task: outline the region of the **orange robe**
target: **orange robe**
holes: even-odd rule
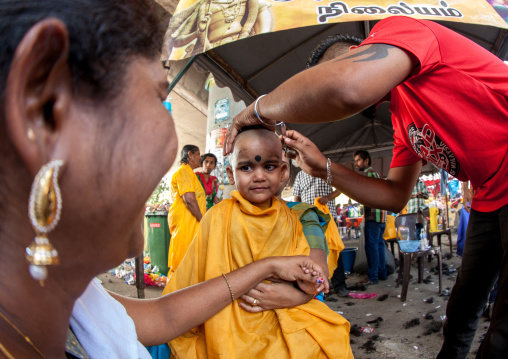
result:
[[[203,188],[196,175],[188,164],[183,163],[172,177],[171,184],[171,196],[173,202],[168,212],[168,223],[171,236],[170,245],[168,255],[168,266],[171,272],[168,276],[177,269],[197,231],[199,223],[196,218],[187,207],[182,197],[186,193],[194,191],[199,208],[203,215],[206,211],[206,197]]]
[[[326,230],[325,234],[325,238],[327,241],[330,252],[328,256],[328,263],[329,277],[333,277],[332,276],[337,266],[337,263],[340,253],[345,247],[340,236],[336,223],[333,218],[327,205],[323,205],[318,202],[319,198],[316,198],[314,205],[320,210],[326,214],[330,215],[331,219]]]
[[[318,300],[312,300],[307,303],[294,308],[270,310],[259,313],[250,313],[240,308],[238,299],[209,320],[169,343],[172,351],[172,357],[179,358],[310,358],[353,358],[349,342],[349,324],[345,319]],[[225,200],[208,211],[200,223],[198,232],[180,266],[169,281],[163,293],[165,294],[217,277],[260,259],[271,256],[308,255],[310,250],[302,231],[302,227],[295,212],[274,197],[270,208],[262,210],[244,199],[238,192],[234,191],[231,199]]]

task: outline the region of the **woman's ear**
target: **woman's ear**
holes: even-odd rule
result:
[[[14,147],[30,173],[34,176],[42,165],[52,159],[56,144],[65,122],[72,99],[71,77],[68,62],[68,33],[65,25],[60,20],[52,18],[41,21],[33,26],[25,35],[16,49],[6,83],[6,105],[5,112],[8,135]]]
[[[230,185],[235,185],[235,183],[233,171],[231,166],[229,165],[227,166],[226,167],[226,172],[229,182]]]

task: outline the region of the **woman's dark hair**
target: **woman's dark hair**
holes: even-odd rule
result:
[[[217,163],[217,159],[216,155],[215,155],[212,153],[206,153],[201,156],[201,164],[203,164],[203,163],[207,156],[208,157],[212,157],[215,161],[216,165]]]
[[[194,154],[196,151],[200,151],[198,147],[194,145],[188,144],[183,147],[181,153],[181,159],[179,163],[181,164],[185,163],[188,164],[189,157],[188,153],[189,151]]]
[[[157,58],[161,50],[164,31],[154,9],[157,5],[149,0],[0,0],[0,151],[4,160],[7,156],[15,156],[9,147],[9,142],[5,140],[5,104],[7,80],[16,49],[29,30],[37,23],[48,18],[57,18],[65,24],[69,37],[68,64],[72,79],[72,88],[74,95],[94,101],[113,100],[120,94],[126,77],[127,65],[134,58]],[[0,169],[0,209],[1,211],[6,191],[5,172],[2,165]]]
[[[359,155],[361,159],[365,161],[366,160],[368,159],[368,164],[371,165],[372,163],[371,157],[368,151],[364,150],[359,150],[354,153],[354,157],[357,157],[355,156]]]
[[[343,47],[345,53],[350,46],[357,46],[364,40],[357,37],[346,35],[340,35],[336,34],[328,37],[320,42],[317,46],[312,52],[307,62],[306,68],[314,67],[322,57],[327,50],[334,45],[337,45],[338,48]]]
[[[113,98],[122,86],[127,62],[136,56],[150,58],[155,57],[160,53],[162,46],[163,30],[153,10],[154,5],[146,0],[0,0],[0,42],[2,46],[0,53],[0,108],[4,108],[6,80],[16,48],[30,28],[40,21],[51,17],[60,19],[66,26],[69,34],[69,55],[68,59],[75,93],[92,99]]]

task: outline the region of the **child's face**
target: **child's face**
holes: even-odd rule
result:
[[[250,202],[256,204],[263,204],[269,202],[274,195],[276,194],[281,183],[283,167],[281,161],[281,152],[280,145],[273,141],[268,141],[262,138],[252,138],[248,139],[240,138],[235,145],[235,152],[238,151],[232,164],[233,166],[232,171],[236,187],[242,196]]]
[[[205,157],[202,164],[203,170],[204,173],[209,174],[216,168],[216,165],[215,158],[211,157]]]

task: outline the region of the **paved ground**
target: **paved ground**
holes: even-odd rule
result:
[[[429,270],[438,263],[435,259],[431,263],[425,262],[425,273],[424,277],[428,278],[428,283],[417,283],[417,267],[415,262],[412,268],[412,279],[409,286],[407,301],[404,303],[400,301],[400,287],[396,288],[395,275],[390,276],[387,281],[381,282],[377,285],[368,287],[365,293],[376,293],[379,297],[368,299],[339,298],[336,294],[327,295],[326,302],[330,308],[338,312],[350,321],[352,329],[351,334],[352,347],[355,358],[360,359],[376,358],[383,359],[434,358],[442,343],[442,319],[444,315],[448,297],[438,295],[438,277]],[[105,287],[121,294],[132,297],[136,297],[136,288],[126,284],[121,280],[107,273],[99,276]],[[456,273],[452,271],[460,266],[460,257],[454,256],[443,261],[453,273],[443,275],[443,288],[449,290],[453,287]],[[482,318],[468,359],[473,358],[483,336],[488,328],[489,322]],[[145,291],[145,296],[149,298],[158,297],[163,292],[161,288],[148,287]],[[366,278],[365,276],[352,273],[347,278],[348,286],[353,287],[356,283]],[[347,247],[357,246],[357,240],[344,241]],[[374,331],[370,333],[362,332],[362,328],[370,328]],[[448,246],[443,245],[444,254],[449,253]]]

